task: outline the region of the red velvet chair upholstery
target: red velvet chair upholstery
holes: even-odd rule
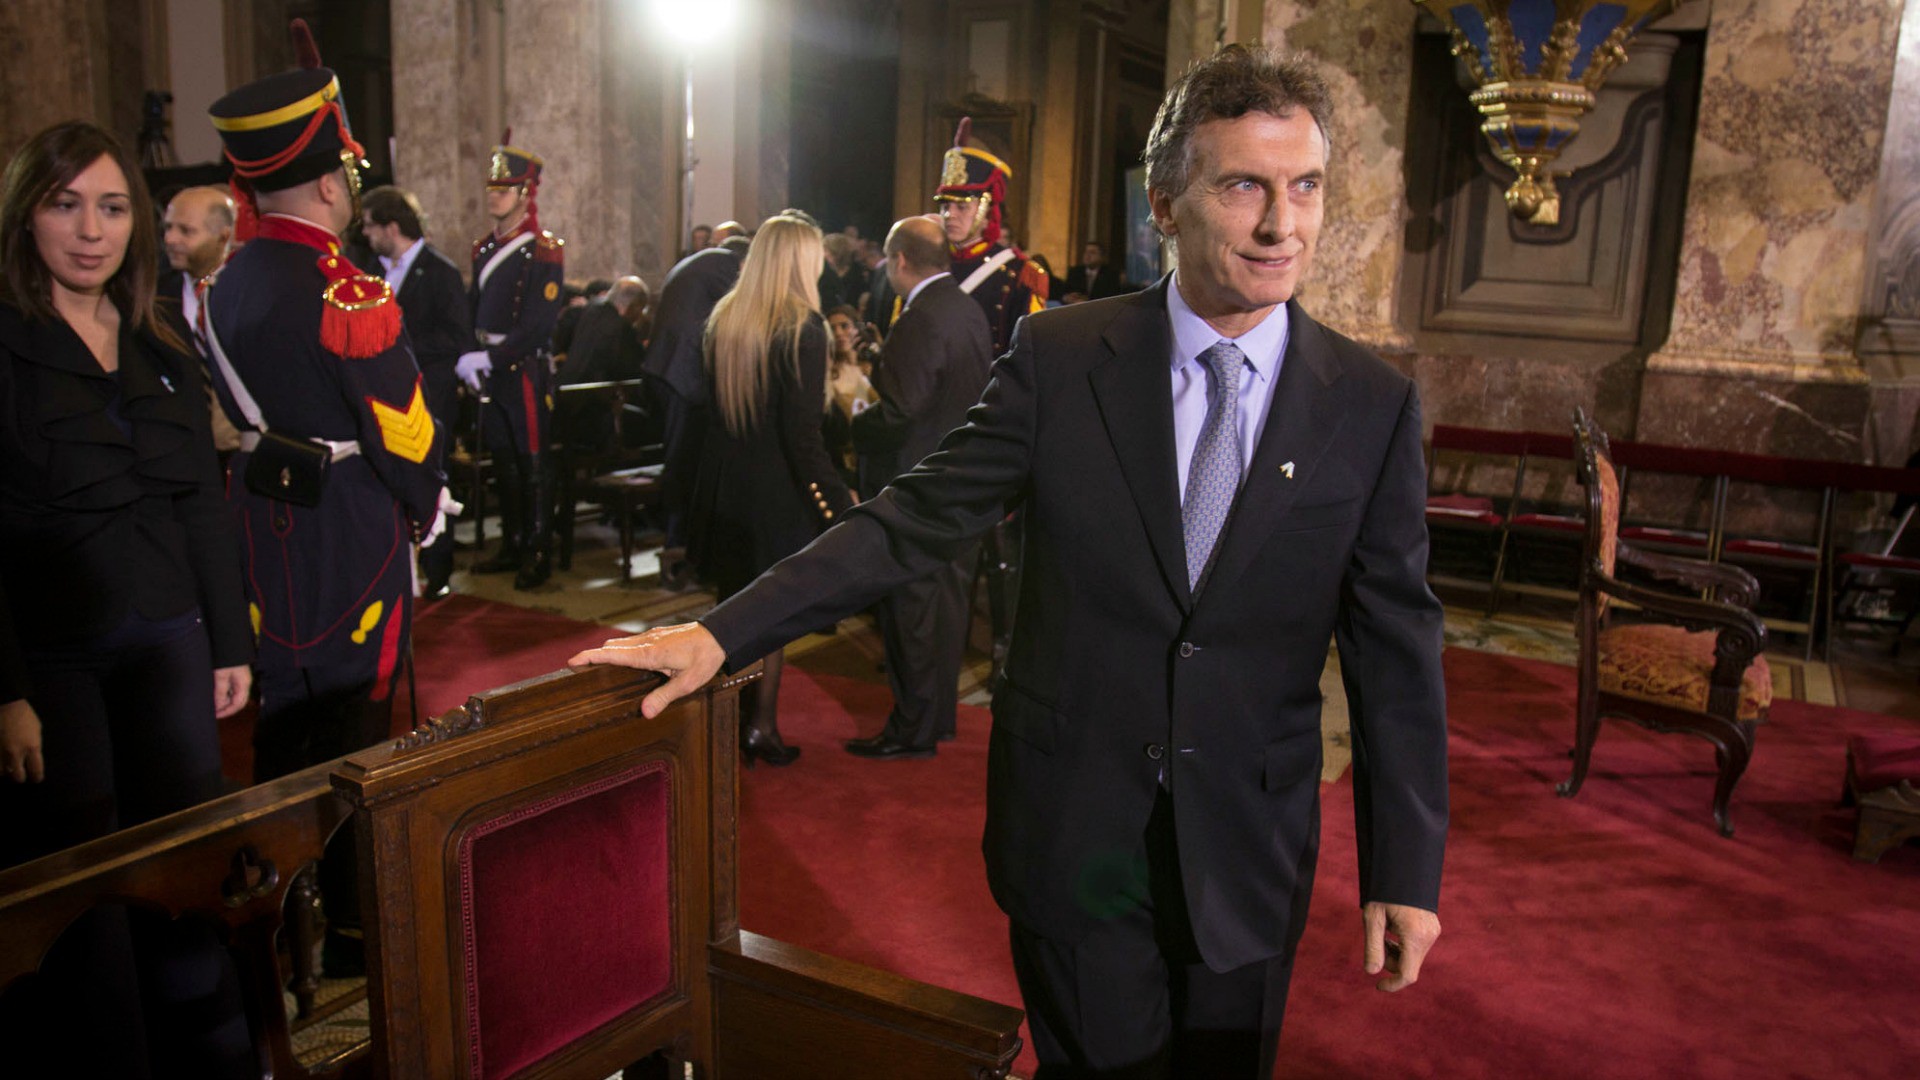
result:
[[[1856,860],[1873,863],[1894,846],[1920,836],[1920,750],[1920,736],[1901,734],[1854,735],[1848,742],[1846,783],[1842,803],[1859,807],[1853,855]]]
[[[1577,793],[1585,780],[1602,717],[1619,717],[1656,731],[1679,731],[1701,737],[1714,744],[1719,771],[1713,799],[1713,816],[1723,836],[1733,834],[1727,803],[1750,759],[1757,725],[1766,719],[1773,684],[1764,656],[1767,630],[1750,608],[1759,587],[1750,574],[1737,567],[1644,552],[1620,540],[1620,488],[1605,435],[1578,409],[1575,416],[1576,457],[1587,500],[1578,615],[1579,682],[1572,776],[1557,788],[1567,798]],[[1616,563],[1627,563],[1659,579],[1718,594],[1718,599],[1704,599],[1626,583],[1615,578]],[[1615,600],[1635,605],[1648,621],[1616,624],[1609,616]]]

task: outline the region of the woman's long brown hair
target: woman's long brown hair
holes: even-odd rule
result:
[[[156,310],[159,248],[154,207],[142,173],[118,140],[94,124],[71,120],[43,130],[22,146],[8,163],[0,187],[0,298],[12,302],[31,320],[53,321],[61,318],[53,307],[51,273],[41,258],[31,228],[34,212],[102,157],[110,158],[122,170],[130,197],[131,233],[122,263],[106,286],[106,293],[134,329],[146,329],[172,347],[183,351],[187,348]]]

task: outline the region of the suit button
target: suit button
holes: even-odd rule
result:
[[[1178,651],[1178,655],[1182,658],[1190,658],[1196,650],[1191,642],[1184,641],[1179,644]]]
[[[1158,761],[1163,758],[1165,750],[1161,744],[1148,744],[1144,749],[1145,755],[1151,760]]]

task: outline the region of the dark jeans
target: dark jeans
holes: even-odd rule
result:
[[[41,784],[0,783],[0,867],[24,862],[217,797],[222,789],[209,644],[197,613],[157,621],[134,617],[101,639],[76,647],[30,651],[27,656],[33,690],[28,698],[42,722],[46,778]],[[233,965],[212,926],[190,920],[179,922],[113,905],[93,908],[70,926],[47,956],[37,977],[20,982],[0,1003],[0,1034],[9,1076],[245,1076],[251,1044]]]

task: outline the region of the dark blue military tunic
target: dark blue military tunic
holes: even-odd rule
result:
[[[1010,347],[1014,326],[1024,316],[1044,309],[1048,292],[1047,275],[1008,245],[981,240],[965,247],[950,249],[952,256],[950,271],[956,283],[969,292],[987,314],[996,356],[1004,354]],[[1003,251],[1011,253],[1009,258],[991,270],[970,289],[966,286],[976,272]]]
[[[551,374],[548,361],[553,332],[563,304],[564,241],[525,222],[505,239],[490,234],[473,245],[473,326],[492,363],[486,386],[493,405],[483,415],[482,430],[487,446],[528,456],[544,451],[551,406]]]
[[[345,315],[328,288],[345,274],[333,234],[295,218],[263,216],[260,234],[236,253],[206,289],[203,309],[224,355],[273,433],[358,446],[357,451],[332,462],[318,506],[303,507],[257,495],[243,481],[249,455],[244,449],[231,462],[227,495],[238,516],[248,592],[258,632],[264,711],[275,710],[268,674],[293,670],[326,671],[328,680],[349,685],[373,681],[375,701],[384,697],[406,647],[412,604],[410,542],[433,521],[443,483],[443,439],[426,406],[419,371],[404,333],[372,355],[344,356],[322,344],[323,324]],[[213,378],[225,412],[244,431],[250,427],[218,363]],[[377,292],[384,283],[362,277],[358,282]]]

